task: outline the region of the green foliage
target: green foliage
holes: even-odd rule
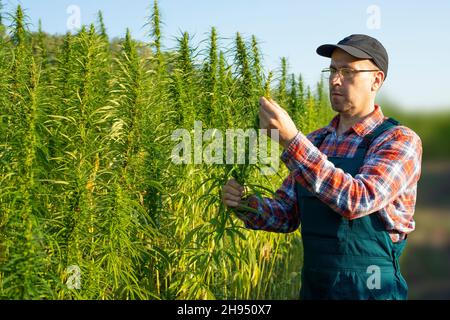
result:
[[[107,42],[108,38],[108,37],[106,29],[104,22],[103,15],[102,11],[98,11],[98,17],[99,29],[99,33]]]
[[[278,100],[280,105],[286,106],[288,101],[287,94],[287,60],[285,57],[281,58],[281,67],[280,76],[277,95],[277,102]]]
[[[3,1],[0,0],[0,26],[3,26],[3,7],[4,9]]]
[[[288,235],[255,232],[244,229],[232,211],[225,208],[220,199],[220,188],[232,175],[260,196],[270,196],[288,172],[282,167],[274,176],[261,176],[255,164],[194,165],[176,165],[171,160],[171,151],[176,142],[170,140],[174,130],[183,128],[191,132],[197,119],[203,122],[204,129],[258,128],[259,96],[273,96],[292,116],[304,133],[315,129],[331,118],[330,109],[325,99],[323,84],[319,84],[316,95],[308,88],[305,95],[301,76],[289,75],[286,60],[282,59],[281,76],[275,84],[272,72],[265,74],[256,36],[247,39],[237,32],[234,42],[224,47],[215,28],[211,29],[206,50],[200,52],[186,31],[180,36],[174,53],[162,51],[159,8],[156,0],[150,18],[152,45],[135,41],[127,29],[124,39],[109,40],[101,11],[98,16],[99,27],[85,26],[76,34],[57,36],[45,34],[40,24],[38,32],[32,34],[27,29],[27,18],[19,5],[13,18],[11,34],[0,40],[0,298],[12,299],[297,299],[302,259],[302,249],[298,232]],[[68,286],[73,278],[72,266],[79,268],[81,277],[79,289]]]
[[[152,27],[151,30],[151,36],[154,42],[153,41],[152,45],[156,51],[156,58],[158,69],[161,69],[163,66],[163,56],[161,46],[161,26],[160,28],[161,23],[159,9],[157,0],[154,0],[153,9],[153,11],[150,19],[150,23]]]

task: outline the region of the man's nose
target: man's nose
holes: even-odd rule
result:
[[[338,86],[342,85],[342,80],[339,74],[335,74],[335,75],[330,77],[330,84],[333,86]]]

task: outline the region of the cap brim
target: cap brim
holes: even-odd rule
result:
[[[340,45],[326,44],[318,47],[316,51],[317,53],[318,54],[322,56],[331,58],[332,54],[335,49],[339,48],[346,52],[352,56],[359,59],[372,59],[372,57],[363,51],[354,47],[346,45]]]

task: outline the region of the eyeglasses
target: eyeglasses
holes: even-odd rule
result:
[[[337,74],[345,79],[350,79],[356,74],[362,72],[372,72],[381,71],[379,70],[358,70],[350,68],[340,68],[338,69],[330,67],[330,68],[323,69],[322,72],[327,79],[333,78]]]

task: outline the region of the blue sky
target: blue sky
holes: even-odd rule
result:
[[[320,70],[328,66],[330,60],[316,55],[315,48],[324,43],[335,43],[351,33],[364,33],[379,39],[387,49],[390,58],[389,75],[380,94],[400,105],[406,110],[450,109],[450,90],[448,83],[450,68],[448,61],[450,50],[450,0],[416,1],[354,0],[328,1],[323,0],[307,1],[283,0],[272,1],[264,0],[192,0],[188,1],[174,0],[160,0],[159,4],[163,22],[164,47],[171,48],[175,45],[174,39],[184,30],[193,35],[193,44],[199,44],[206,38],[212,26],[217,27],[223,47],[229,47],[237,31],[248,37],[254,34],[260,40],[266,69],[278,69],[280,57],[288,57],[290,72],[301,73],[308,84],[314,86],[320,75]],[[50,33],[66,33],[67,22],[71,15],[67,10],[73,4],[80,9],[81,24],[96,22],[96,11],[102,10],[106,26],[111,37],[122,36],[128,26],[134,37],[149,42],[148,29],[143,27],[148,20],[153,0],[32,0],[3,0],[6,12],[12,12],[18,3],[23,5],[30,20],[32,30],[37,29],[38,19],[42,19],[43,29]]]

